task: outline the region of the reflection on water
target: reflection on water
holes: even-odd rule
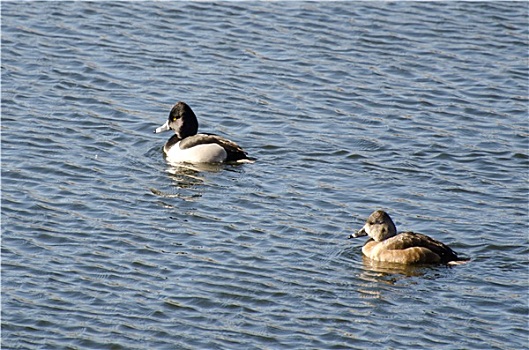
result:
[[[151,188],[150,191],[157,196],[168,199],[173,198],[177,198],[186,201],[193,201],[202,196],[202,191],[196,189],[204,185],[205,181],[204,177],[199,174],[202,172],[208,171],[217,172],[221,170],[217,167],[205,165],[204,166],[200,165],[197,166],[189,164],[181,164],[179,165],[170,166],[166,171],[168,173],[173,185],[166,189],[161,189]],[[166,203],[164,207],[173,207],[173,205]]]
[[[218,173],[222,171],[229,171],[234,167],[240,166],[240,164],[204,163],[198,163],[194,164],[188,163],[168,163],[168,168],[165,170],[173,184],[168,190],[163,190],[152,188],[150,189],[152,193],[158,196],[166,198],[177,198],[188,201],[193,201],[198,197],[202,197],[202,191],[199,189],[206,184],[206,175],[209,173]],[[183,190],[188,190],[190,194],[184,194]]]
[[[369,259],[365,256],[362,256],[363,260],[364,269],[376,272],[386,275],[396,275],[394,274],[403,275],[409,277],[416,277],[425,275],[429,268],[432,268],[432,265],[410,265],[394,263],[377,261]]]
[[[408,285],[417,283],[415,279],[409,279],[415,277],[428,280],[435,280],[443,277],[450,273],[454,267],[448,265],[426,264],[409,265],[403,264],[374,261],[362,255],[362,260],[364,271],[360,273],[360,277],[365,281],[394,285],[401,283]]]
[[[218,172],[224,169],[227,165],[219,163],[199,163],[195,164],[187,163],[169,163],[170,167],[167,172],[176,176],[184,175],[185,176],[194,177],[195,174],[202,172]]]

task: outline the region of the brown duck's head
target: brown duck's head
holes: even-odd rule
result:
[[[396,227],[390,216],[386,212],[382,210],[377,210],[370,215],[366,221],[365,225],[357,232],[352,234],[349,238],[354,238],[368,235],[368,236],[379,242],[394,236],[397,234]]]

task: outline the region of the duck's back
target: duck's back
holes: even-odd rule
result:
[[[455,252],[448,246],[430,237],[423,234],[411,232],[404,232],[380,242],[369,240],[364,246],[363,251],[365,255],[374,260],[407,264],[440,263],[445,264],[451,261],[455,261],[460,260]]]

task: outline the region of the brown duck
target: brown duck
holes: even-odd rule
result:
[[[365,256],[376,261],[406,264],[460,264],[469,260],[464,258],[460,258],[453,250],[446,245],[430,237],[423,234],[410,232],[404,232],[397,234],[396,226],[390,217],[385,211],[377,210],[370,215],[365,224],[359,231],[350,235],[349,238],[354,238],[367,235],[371,238],[363,245],[362,251]]]

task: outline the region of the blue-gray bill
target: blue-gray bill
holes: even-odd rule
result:
[[[367,232],[363,228],[358,231],[353,233],[348,237],[349,239],[354,238],[365,236],[367,236]]]

